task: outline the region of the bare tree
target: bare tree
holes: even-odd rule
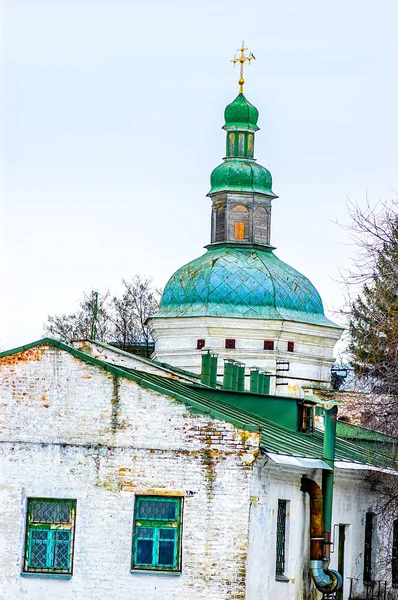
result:
[[[111,300],[109,291],[103,294],[98,294],[96,291],[92,290],[88,292],[84,292],[83,297],[79,304],[79,309],[73,313],[49,316],[45,325],[44,330],[47,335],[52,335],[69,344],[73,339],[90,339],[94,337],[100,341],[106,341],[111,334],[112,328],[112,323],[110,319],[111,308]]]
[[[151,338],[149,330],[146,323],[148,318],[155,313],[159,306],[160,292],[157,288],[153,288],[151,279],[135,275],[130,282],[123,280],[124,291],[121,298],[113,297],[113,311],[112,316],[114,341],[123,349],[127,349],[139,345],[144,345],[146,356],[149,356]]]
[[[160,291],[153,287],[151,279],[135,275],[130,282],[123,280],[123,293],[121,297],[111,296],[108,290],[104,295],[92,290],[84,294],[77,311],[73,313],[49,316],[44,328],[46,334],[54,336],[67,343],[74,339],[96,339],[100,341],[112,343],[125,350],[131,351],[143,349],[146,356],[150,355],[151,339],[149,330],[146,324],[147,320],[158,308],[160,295]]]

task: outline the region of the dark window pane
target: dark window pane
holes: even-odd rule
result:
[[[43,540],[47,541],[48,536],[48,532],[47,531],[39,530],[33,530],[32,533],[32,540],[37,541]]]
[[[39,569],[42,568],[46,568],[47,544],[47,543],[38,542],[34,542],[31,548],[30,567]]]
[[[264,350],[274,350],[274,341],[270,340],[265,340],[264,343]]]
[[[225,342],[225,348],[228,349],[235,349],[235,339],[226,339]]]
[[[69,569],[69,543],[64,543],[54,543],[54,562],[53,567],[57,569]]]
[[[164,541],[159,541],[159,565],[170,566],[174,566],[174,546],[175,548],[174,542]]]
[[[287,345],[287,351],[290,352],[294,352],[294,343],[295,342],[289,341]]]
[[[136,534],[138,538],[143,539],[153,539],[154,529],[149,527],[137,527],[136,530]]]
[[[203,339],[198,339],[197,342],[197,349],[201,349],[205,347],[205,340]]]
[[[393,532],[392,555],[392,581],[393,585],[398,585],[398,520],[394,520],[393,525]]]
[[[162,540],[174,540],[175,538],[176,530],[174,529],[169,529],[163,528],[159,530],[159,538]]]
[[[373,513],[366,513],[365,526],[365,536],[364,559],[364,570],[363,581],[371,581],[372,577],[372,554],[373,550],[372,546],[373,538]]]
[[[277,528],[276,547],[276,575],[283,575],[284,571],[285,563],[285,545],[286,523],[286,508],[287,502],[284,500],[278,500]]]
[[[141,500],[138,504],[138,518],[144,519],[163,520],[175,520],[177,515],[176,507],[176,502],[168,500],[162,501],[153,500],[147,499],[149,500]]]
[[[60,503],[45,502],[41,503],[33,503],[32,518],[33,522],[45,522],[56,523],[69,522],[71,517],[70,514],[70,505],[65,503]]]
[[[153,562],[153,542],[149,540],[137,540],[137,556],[136,563],[143,565],[151,565]]]

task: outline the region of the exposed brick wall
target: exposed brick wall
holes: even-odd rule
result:
[[[0,514],[0,600],[12,600],[23,597],[38,600],[53,596],[63,600],[139,599],[180,600],[184,598],[224,600],[244,598],[249,511],[252,470],[245,460],[245,455],[258,449],[258,434],[247,434],[225,422],[194,413],[182,403],[143,388],[132,382],[115,378],[100,369],[81,362],[65,352],[43,346],[0,361],[0,465],[0,499],[3,509]],[[76,498],[77,511],[74,574],[70,580],[21,577],[27,497]],[[130,574],[134,493],[176,493],[184,495],[182,575]]]

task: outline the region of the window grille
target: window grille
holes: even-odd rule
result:
[[[264,343],[264,350],[274,350],[274,341],[272,340],[265,340]]]
[[[365,535],[364,558],[364,573],[363,578],[364,582],[372,580],[372,553],[373,531],[373,520],[374,516],[373,513],[366,513],[365,528]]]
[[[278,500],[277,526],[276,545],[276,576],[283,576],[285,567],[285,553],[286,531],[286,524],[287,504],[287,500]]]
[[[398,583],[398,518],[393,523],[393,531],[392,554],[392,584],[397,587]]]
[[[75,500],[43,499],[28,499],[26,536],[24,564],[23,572],[67,574],[72,574],[73,560],[73,548],[76,504]]]
[[[140,496],[136,497],[135,512],[132,569],[145,570],[181,571],[181,553],[182,499],[178,498],[155,496]]]

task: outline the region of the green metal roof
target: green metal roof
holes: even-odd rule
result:
[[[136,370],[123,368],[100,360],[73,348],[59,341],[45,338],[36,342],[4,352],[0,353],[0,358],[28,350],[34,347],[42,345],[48,345],[65,351],[85,362],[103,369],[108,372],[135,382],[139,385],[180,401],[192,409],[206,415],[226,421],[242,429],[250,431],[259,430],[261,439],[261,448],[265,451],[298,457],[322,459],[323,451],[323,434],[318,431],[311,433],[295,432],[270,422],[254,414],[229,405],[227,401],[214,400],[210,397],[206,397],[197,390],[197,383],[194,387],[171,377],[166,377]],[[397,463],[389,455],[378,451],[376,447],[370,450],[338,437],[336,441],[336,460],[361,463],[367,465],[397,469]]]
[[[253,193],[254,192],[266,195],[273,198],[277,198],[272,189],[272,177],[270,172],[264,167],[251,160],[234,157],[224,159],[224,162],[215,168],[211,174],[210,179],[211,188],[207,195],[211,195],[218,192],[225,191],[237,191]]]
[[[396,439],[391,436],[378,431],[367,428],[357,425],[342,421],[337,420],[337,424],[336,429],[337,435],[341,437],[346,439],[357,440],[364,440],[373,442],[390,443],[395,443]]]
[[[248,101],[243,94],[239,94],[234,100],[234,101],[227,106],[224,113],[225,123],[224,128],[233,127],[241,127],[250,128],[254,130],[258,130],[257,122],[259,115],[257,108]]]
[[[205,254],[182,267],[170,278],[163,292],[159,310],[152,318],[165,317],[197,317],[202,316],[286,320],[338,328],[325,316],[322,301],[316,289],[307,278],[275,256],[271,251],[254,247],[228,243],[223,245],[211,246]]]

